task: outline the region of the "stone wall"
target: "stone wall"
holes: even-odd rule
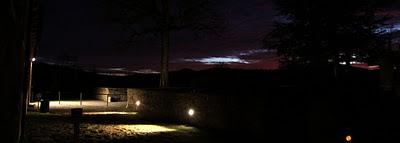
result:
[[[109,97],[109,102],[126,101],[127,99],[127,89],[125,88],[113,88],[105,87],[101,87],[96,89],[96,99],[102,100],[103,101],[107,101],[107,97]]]
[[[127,90],[129,107],[134,108],[138,111],[140,115],[146,118],[154,119],[167,120],[194,125],[199,127],[221,129],[236,129],[258,130],[262,130],[262,114],[263,110],[254,107],[262,107],[264,100],[251,100],[250,97],[246,99],[236,96],[226,96],[217,94],[197,92],[190,90],[159,89],[140,89],[130,88]],[[189,109],[194,109],[194,115],[190,116],[188,113]],[[140,100],[140,104],[138,107],[135,103]],[[242,117],[246,115],[246,119]]]
[[[147,89],[127,88],[129,108],[134,108],[138,111],[138,115],[144,118],[154,120],[170,121],[192,125],[202,128],[221,130],[227,132],[242,133],[251,136],[256,136],[262,139],[266,139],[270,142],[317,142],[321,141],[326,142],[342,138],[341,131],[345,129],[348,122],[352,121],[355,122],[370,123],[372,119],[366,113],[365,118],[351,118],[354,110],[374,109],[364,102],[368,98],[367,94],[372,94],[371,91],[366,91],[363,87],[348,94],[346,90],[340,91],[333,91],[333,88],[318,88],[318,90],[309,90],[305,87],[281,87],[277,88],[241,89],[232,88],[229,92],[206,92],[183,89]],[[188,115],[188,109],[193,109],[195,112],[193,116]],[[140,106],[135,105],[136,101],[140,101]],[[352,98],[348,97],[353,94]]]

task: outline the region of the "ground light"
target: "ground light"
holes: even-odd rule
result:
[[[188,111],[188,115],[191,116],[193,116],[195,112],[193,109],[189,109]]]
[[[352,137],[349,135],[348,134],[345,138],[345,139],[347,142],[351,142],[352,141]]]

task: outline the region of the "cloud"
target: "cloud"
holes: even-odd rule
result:
[[[267,49],[252,49],[254,50],[249,50],[240,52],[239,55],[242,56],[250,56],[255,54],[266,53],[270,51]]]
[[[400,31],[400,23],[396,23],[398,24],[392,24],[394,25],[390,26],[381,27],[375,30],[377,31],[374,32],[379,33],[384,33],[382,34],[390,33],[398,31]]]
[[[187,59],[183,59],[183,61],[190,62],[199,62],[207,65],[222,64],[230,64],[235,63],[248,64],[252,62],[239,58],[235,56],[226,56],[224,57],[213,57],[199,58]]]
[[[269,52],[273,52],[273,51],[266,49],[253,49],[249,50],[246,50],[235,52],[232,54],[227,55],[223,56],[217,56],[198,58],[191,58],[181,59],[181,61],[190,62],[195,62],[207,65],[224,64],[233,64],[246,65],[253,64],[259,62],[262,58],[258,57],[260,55],[264,55],[263,57]],[[258,56],[257,57],[253,57],[256,56]]]

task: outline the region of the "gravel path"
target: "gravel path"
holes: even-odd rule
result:
[[[84,111],[84,114],[81,120],[80,131],[80,141],[93,143],[102,142],[133,142],[137,143],[144,142],[149,143],[154,143],[158,142],[162,143],[171,142],[204,142],[207,138],[205,133],[199,129],[190,126],[175,124],[159,123],[151,122],[140,119],[136,112],[129,111],[131,108],[125,108],[126,104],[124,103],[111,103],[109,107],[105,106],[103,101],[85,101],[82,106],[76,101],[61,102],[61,105],[54,101],[50,103],[50,113],[40,113],[34,108],[28,112],[25,127],[24,142],[35,143],[62,143],[73,142],[73,125],[70,116],[70,108],[82,107]]]
[[[201,142],[203,135],[204,135],[202,131],[194,127],[182,125],[153,123],[144,121],[137,118],[137,115],[127,114],[110,114],[106,115],[84,115],[82,119],[81,130],[81,134],[80,138],[81,142]],[[62,143],[67,142],[72,142],[73,132],[73,125],[68,115],[64,114],[41,113],[33,112],[29,112],[27,118],[25,136],[25,142],[49,143],[54,142]]]

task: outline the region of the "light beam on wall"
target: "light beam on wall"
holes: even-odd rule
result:
[[[136,112],[85,112],[82,114],[87,115],[135,115],[138,113]]]
[[[156,125],[120,125],[121,127],[126,129],[128,130],[132,130],[139,133],[146,133],[163,132],[167,132],[176,131],[176,129],[169,128],[164,126]]]

